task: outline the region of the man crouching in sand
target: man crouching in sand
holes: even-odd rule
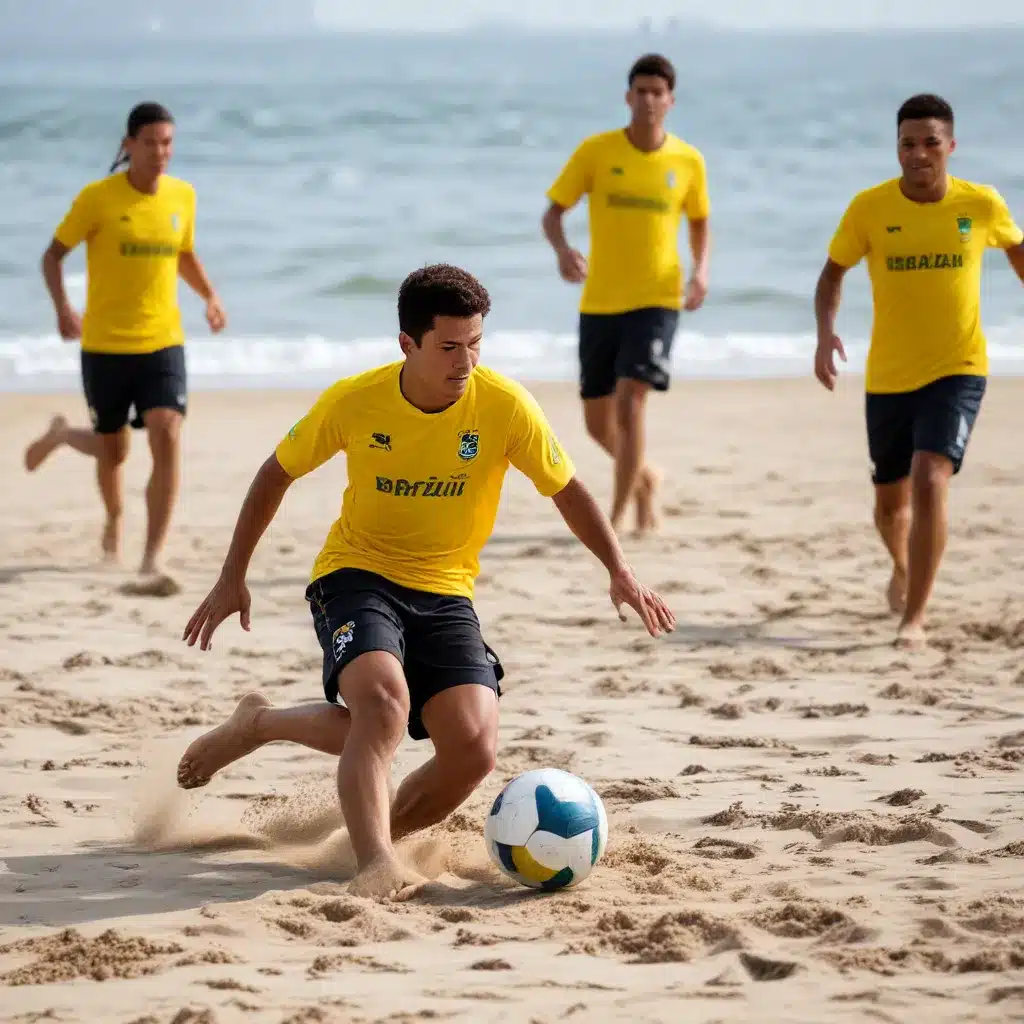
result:
[[[636,581],[606,517],[579,479],[536,402],[523,387],[478,363],[484,318],[491,308],[488,293],[472,275],[449,265],[433,265],[412,273],[399,289],[398,314],[403,360],[339,381],[327,389],[260,468],[243,503],[220,577],[185,628],[184,640],[207,651],[215,629],[235,612],[248,631],[251,599],[244,579],[254,550],[292,482],[344,450],[348,479],[341,510],[316,561],[306,595],[324,656],[323,681],[326,703],[276,709],[262,694],[247,694],[227,721],[192,743],[180,761],[177,781],[185,789],[203,786],[221,769],[269,742],[287,740],[339,757],[337,790],[359,870],[350,887],[353,894],[394,896],[423,880],[398,861],[393,842],[442,820],[468,798],[496,765],[500,660],[484,642],[472,601],[479,554],[493,530],[505,473],[510,463],[530,478],[541,494],[550,497],[572,532],[608,568],[612,603],[634,608],[652,637],[674,628],[674,616],[661,598]],[[391,763],[406,726],[414,739],[431,739],[435,756],[407,777],[391,802],[388,784]]]

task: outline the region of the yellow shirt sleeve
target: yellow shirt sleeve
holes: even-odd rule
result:
[[[293,479],[297,479],[313,471],[347,446],[343,420],[344,401],[347,389],[337,383],[322,393],[309,412],[292,427],[278,445],[275,452],[278,461],[287,474]]]
[[[194,190],[190,190],[190,201],[183,232],[180,248],[180,252],[191,253],[194,249],[194,239],[196,212],[196,195]]]
[[[683,211],[689,220],[699,220],[707,218],[710,213],[710,202],[707,179],[706,164],[703,154],[697,153],[695,159],[695,165],[694,174],[683,205]]]
[[[80,191],[54,233],[55,239],[69,250],[74,249],[91,235],[99,225],[99,214],[96,201],[96,190],[90,185]]]
[[[992,215],[989,231],[988,242],[989,247],[1003,249],[1007,249],[1021,244],[1024,239],[1024,233],[1016,223],[1005,201],[999,192],[994,189],[990,189],[993,204]]]
[[[855,266],[868,253],[868,239],[862,221],[860,203],[855,199],[848,207],[842,218],[829,247],[828,255],[832,262],[848,268]]]
[[[538,403],[525,389],[520,388],[515,392],[516,405],[507,442],[507,455],[511,464],[531,480],[539,493],[545,497],[551,497],[563,489],[575,475],[575,468],[567,453],[562,448]]]
[[[565,209],[573,208],[583,195],[591,191],[593,174],[591,156],[591,148],[588,141],[584,141],[576,149],[547,193],[547,199]]]

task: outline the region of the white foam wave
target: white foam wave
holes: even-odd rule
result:
[[[396,339],[370,338],[339,342],[320,337],[291,338],[237,337],[191,341],[185,348],[191,388],[198,390],[250,387],[273,388],[320,388],[335,379],[401,357]],[[710,336],[684,331],[678,334],[672,350],[673,372],[679,376],[745,378],[801,376],[810,374],[815,341],[811,334],[771,334],[739,333]],[[80,374],[78,345],[51,336],[0,336],[0,391],[63,390],[77,388]],[[537,331],[497,332],[486,337],[484,362],[500,371],[522,380],[575,380],[577,373],[577,342],[574,335]],[[994,375],[1024,375],[1024,325],[989,330],[989,353]],[[863,341],[848,341],[845,372],[862,373],[867,346]]]

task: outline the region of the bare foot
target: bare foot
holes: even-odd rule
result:
[[[635,493],[636,509],[636,530],[638,535],[656,533],[661,525],[660,506],[658,502],[658,495],[663,477],[662,473],[658,468],[648,465],[641,470]]]
[[[405,866],[396,858],[383,858],[372,863],[360,871],[349,885],[349,893],[354,896],[371,897],[380,897],[402,901],[414,896],[428,881],[415,871]]]
[[[899,614],[903,614],[906,608],[907,580],[905,571],[894,568],[886,592],[888,604],[892,612]]]
[[[919,622],[908,622],[904,620],[900,625],[895,642],[895,646],[901,649],[919,651],[924,650],[927,646],[926,634],[923,625]]]
[[[28,446],[24,454],[24,464],[27,472],[33,472],[41,465],[50,454],[63,444],[68,426],[68,421],[64,416],[58,415],[53,417],[47,431]]]
[[[253,751],[262,745],[256,726],[261,710],[272,706],[271,701],[262,694],[253,692],[243,696],[228,720],[197,739],[187,748],[178,765],[177,780],[180,788],[189,789],[205,786],[216,772]]]

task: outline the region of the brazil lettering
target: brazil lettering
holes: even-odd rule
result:
[[[901,256],[888,256],[886,262],[888,271],[940,270],[945,269],[961,269],[964,265],[963,253],[937,253],[928,254]]]
[[[608,194],[607,199],[608,206],[615,207],[643,210],[660,213],[668,213],[670,208],[669,204],[666,200],[653,197],[649,197],[630,194],[613,192]]]
[[[426,480],[411,481],[404,479],[393,480],[386,477],[376,476],[376,491],[400,497],[438,497],[443,498],[463,496],[466,481],[454,479],[445,480],[432,476]]]
[[[122,242],[120,246],[120,255],[127,257],[173,257],[177,255],[177,250],[175,246],[161,243],[148,243]]]

